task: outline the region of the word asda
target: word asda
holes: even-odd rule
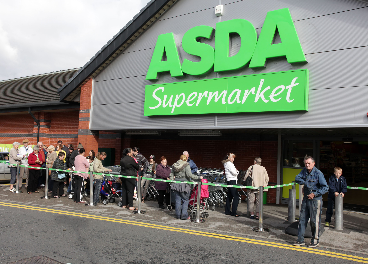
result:
[[[183,82],[163,84],[147,85],[145,91],[145,97],[144,116],[165,115],[194,114],[225,113],[252,112],[281,111],[308,111],[308,101],[309,73],[307,69],[300,70],[250,75],[227,77],[216,79]]]

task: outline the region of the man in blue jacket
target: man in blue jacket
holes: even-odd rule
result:
[[[335,197],[339,195],[343,197],[347,191],[347,185],[346,180],[342,175],[342,169],[339,167],[335,167],[334,170],[334,175],[331,176],[329,180],[329,189],[328,202],[328,206],[326,215],[325,226],[328,227],[330,226],[331,218],[333,214],[333,210],[335,202]]]
[[[183,154],[184,155],[187,157],[187,162],[189,162],[190,167],[192,175],[193,174],[197,173],[198,169],[197,165],[195,164],[193,160],[189,158],[189,153],[188,151],[184,151]]]
[[[298,229],[298,237],[297,241],[293,246],[300,246],[305,245],[304,238],[305,231],[309,220],[311,225],[312,234],[312,238],[311,242],[309,246],[313,248],[318,246],[319,242],[320,234],[321,219],[322,209],[322,195],[326,193],[329,188],[322,172],[315,167],[315,160],[310,156],[306,156],[304,159],[305,168],[296,176],[295,180],[299,185],[304,185],[303,190],[304,195],[301,207],[299,224]]]

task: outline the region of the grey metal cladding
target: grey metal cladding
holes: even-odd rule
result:
[[[182,116],[178,118],[174,116],[168,117],[155,117],[151,118],[143,116],[143,102],[138,103],[128,103],[104,106],[102,105],[94,106],[92,113],[93,117],[90,123],[90,130],[112,130],[135,129],[140,128],[171,129],[177,129],[185,127],[185,128],[192,129],[204,127],[213,127],[214,123],[214,117],[206,115],[186,116]]]
[[[359,1],[312,0],[306,1],[287,0],[281,1],[220,1],[224,6],[224,16],[216,18],[213,7],[220,2],[209,0],[203,1],[185,0],[177,3],[169,10],[106,69],[97,76],[95,80],[91,129],[101,129],[106,130],[136,128],[212,128],[270,127],[274,128],[291,127],[301,128],[306,127],[351,127],[368,126],[366,102],[368,98],[368,81],[367,76],[368,62],[368,3]],[[200,25],[208,25],[214,27],[217,22],[238,18],[249,20],[256,28],[259,36],[267,12],[282,8],[289,8],[308,63],[293,65],[288,63],[284,58],[268,59],[265,69],[251,69],[247,67],[236,71],[217,73],[211,72],[204,76],[187,76],[183,78],[173,78],[168,74],[160,74],[157,81],[146,81],[145,77],[158,35],[170,32],[174,33],[181,61],[185,58],[193,60],[198,59],[182,51],[181,38],[188,29]],[[221,77],[293,70],[297,69],[310,69],[309,112],[247,113],[217,115],[217,127],[215,127],[214,115],[190,116],[143,117],[144,89],[145,85],[155,83],[167,83]],[[230,55],[236,54],[240,46],[240,39],[236,36],[231,39]],[[205,42],[214,46],[214,38]],[[129,115],[121,114],[129,110]]]

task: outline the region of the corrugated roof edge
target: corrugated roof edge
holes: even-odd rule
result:
[[[21,77],[12,79],[0,80],[0,83],[19,80],[24,80],[24,79],[37,77],[51,75],[51,74],[55,74],[59,73],[66,72],[74,70],[80,69],[82,68],[71,68],[73,69],[69,69],[63,70],[55,71],[47,73],[45,73],[34,75]]]
[[[77,88],[88,78],[92,75],[95,70],[99,68],[102,64],[116,52],[128,39],[124,39],[119,45],[115,45],[116,48],[114,49],[102,58],[98,58],[105,51],[106,51],[111,44],[118,39],[118,37],[126,31],[134,32],[129,35],[133,35],[150,19],[154,16],[168,3],[173,0],[151,0],[145,7],[141,9],[139,13],[132,18],[126,25],[93,56],[79,71],[60,88],[58,90],[60,97],[60,101],[64,100],[73,90]],[[90,73],[86,73],[87,69],[93,62],[96,62],[93,67]],[[143,18],[139,20],[139,25],[132,24],[139,18]],[[100,59],[100,63],[98,63],[97,59]],[[173,2],[177,2],[177,0]]]

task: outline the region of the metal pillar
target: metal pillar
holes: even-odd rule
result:
[[[16,183],[16,193],[20,193],[19,188],[19,164],[17,164],[16,174],[17,178]],[[5,168],[4,169],[5,171]]]
[[[259,188],[259,207],[260,205],[259,212],[259,230],[257,231],[261,232],[264,231],[263,226],[263,192],[264,188],[265,187],[261,186]]]
[[[293,223],[295,221],[296,207],[296,193],[295,184],[294,186],[293,184],[292,189],[289,190],[289,194],[288,211],[288,222]]]
[[[49,199],[48,194],[48,184],[49,172],[49,168],[46,168],[46,175],[45,190],[45,194],[44,198],[47,199]]]
[[[339,194],[339,195],[335,197],[335,230],[343,230],[343,199],[342,195]]]
[[[138,177],[137,191],[138,201],[138,212],[136,213],[141,214],[141,201],[142,197],[141,192],[141,178],[142,178],[139,174]]]
[[[198,184],[197,193],[197,208],[196,221],[195,221],[196,223],[200,223],[200,204],[201,188],[201,183],[202,185],[201,180]]]
[[[302,191],[303,189],[303,185],[300,185],[299,183],[299,204],[298,202],[299,206],[299,219],[301,214],[301,209],[302,205],[303,195]]]
[[[93,183],[94,179],[93,178],[93,174],[94,173],[90,172],[90,204],[88,205],[93,206],[94,206],[94,202],[93,191],[93,186],[94,188]]]

